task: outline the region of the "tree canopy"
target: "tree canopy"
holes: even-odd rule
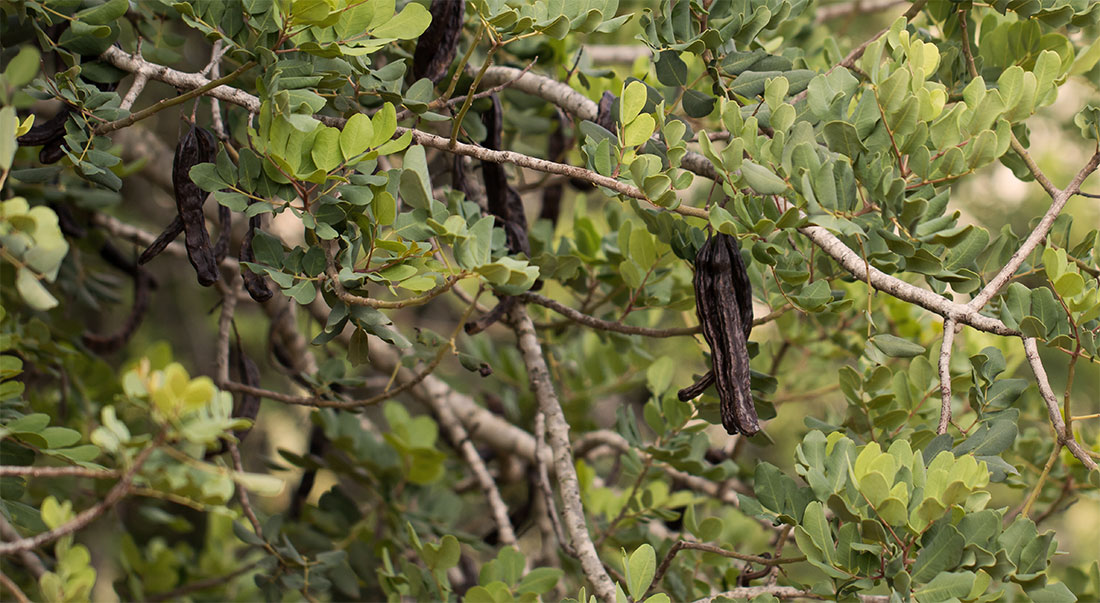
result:
[[[796,0],[0,0],[0,593],[15,600],[590,600],[1087,601],[1100,599],[1100,370],[1100,100],[1100,1]]]

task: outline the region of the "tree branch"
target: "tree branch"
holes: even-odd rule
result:
[[[81,512],[72,520],[41,534],[11,542],[0,543],[0,555],[7,555],[36,548],[84,528],[100,516],[126,496],[138,472],[151,453],[163,443],[164,439],[163,431],[152,444],[140,452],[134,460],[132,467],[124,474],[122,478],[107,494],[101,502]]]
[[[701,333],[701,327],[679,327],[660,329],[636,326],[604,320],[585,314],[552,299],[535,293],[528,292],[519,296],[522,301],[546,307],[579,324],[597,329],[635,335],[659,338],[679,336],[689,336]]]
[[[650,591],[654,590],[670,567],[675,556],[682,550],[698,550],[726,557],[766,566],[775,566],[806,561],[806,556],[790,558],[775,558],[744,554],[724,549],[710,544],[683,540],[679,540],[672,545],[657,569],[650,587]]]
[[[591,583],[598,598],[608,602],[615,600],[615,587],[599,557],[589,533],[579,490],[579,485],[569,438],[569,427],[552,384],[541,346],[538,341],[534,326],[524,304],[518,304],[510,311],[509,318],[517,337],[517,344],[523,357],[529,380],[540,410],[546,415],[547,430],[562,501],[565,526],[584,573]]]
[[[1063,190],[1054,189],[1050,206],[1040,221],[1012,256],[1006,264],[967,305],[976,310],[980,309],[1007,284],[1025,260],[1047,235],[1070,197],[1076,194],[1084,180],[1095,171],[1100,163],[1100,151],[1096,151]]]
[[[938,369],[940,381],[941,407],[940,417],[937,430],[938,435],[946,433],[951,420],[952,411],[951,404],[952,393],[951,388],[950,365],[954,340],[957,330],[957,323],[952,319],[947,319],[943,326],[943,338],[939,355],[939,362]]]
[[[1059,442],[1067,447],[1076,458],[1090,470],[1097,470],[1098,466],[1088,453],[1075,439],[1072,433],[1068,430],[1062,417],[1057,396],[1051,388],[1048,377],[1039,354],[1035,338],[1023,337],[1022,340],[1026,358],[1035,376],[1040,393],[1046,405],[1050,422]]]
[[[871,267],[867,277],[867,263],[838,238],[820,226],[804,226],[799,230],[856,277],[870,283],[872,287],[956,321],[984,331],[1002,335],[1019,335],[999,320],[979,314],[976,310],[910,284]],[[452,147],[449,139],[416,130],[397,128],[396,136],[410,130],[417,144],[498,163],[510,163],[535,170],[579,178],[631,198],[647,200],[643,192],[636,187],[581,168],[535,158],[509,151],[495,151],[472,145],[457,143]],[[514,88],[560,102],[560,106],[582,117],[595,117],[596,104],[564,84],[529,72],[517,78],[518,68],[493,67],[486,71],[486,83],[491,82],[493,74],[512,80]],[[146,70],[152,77],[180,86],[200,86],[210,82],[198,74],[188,74],[153,65],[112,47],[102,56],[119,68],[131,71]],[[254,96],[227,86],[220,86],[209,90],[208,94],[254,111],[258,110],[259,100]],[[721,179],[711,162],[700,155],[701,162],[696,164],[689,161],[693,154],[688,152],[682,164],[689,170],[712,179]],[[682,215],[706,219],[709,215],[705,209],[680,205],[674,211]],[[919,12],[925,0],[918,0],[906,14],[910,18]],[[324,122],[339,126],[347,121],[341,118],[325,118]]]

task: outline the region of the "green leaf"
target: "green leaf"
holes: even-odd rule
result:
[[[830,149],[854,159],[869,150],[862,141],[854,125],[844,121],[833,120],[824,125],[822,132]]]
[[[339,136],[339,147],[344,159],[348,161],[364,152],[370,147],[374,137],[374,129],[370,117],[361,113],[357,113],[349,118]],[[380,122],[384,118],[376,117]]]
[[[408,149],[405,154],[400,181],[400,194],[405,203],[414,208],[428,209],[432,200],[431,191],[431,186],[424,146],[416,145]]]
[[[25,267],[20,267],[17,274],[16,287],[24,301],[33,308],[41,311],[48,310],[57,306],[59,301],[42,285],[37,276],[29,269]]]
[[[627,125],[631,123],[638,116],[645,105],[648,95],[645,84],[639,81],[632,81],[626,87],[620,100],[620,123]],[[652,127],[650,131],[652,134]]]
[[[872,337],[872,341],[877,348],[885,354],[891,357],[908,358],[924,354],[926,351],[924,347],[911,341],[888,334],[879,334]]]
[[[252,244],[253,252],[257,262],[264,265],[276,268],[282,268],[285,253],[281,241],[272,235],[261,229],[256,229],[254,233]]]
[[[564,15],[561,15],[548,24],[536,25],[534,29],[541,32],[548,37],[558,40],[562,40],[569,33],[570,27],[570,19]]]
[[[81,11],[73,15],[82,22],[93,25],[102,25],[114,22],[124,15],[129,8],[129,0],[108,0],[108,1],[93,7]]]
[[[665,392],[670,387],[676,368],[672,358],[668,356],[663,356],[648,366],[646,373],[647,382],[649,390],[654,394],[659,396]]]
[[[420,37],[429,26],[431,19],[431,15],[425,7],[415,2],[410,2],[397,14],[370,33],[377,38],[393,38],[403,40],[411,40]]]
[[[16,137],[16,131],[19,125],[19,121],[16,115],[13,107],[7,106],[0,109],[0,172],[5,172],[11,168],[17,146]]]
[[[20,47],[19,53],[10,60],[3,73],[3,78],[9,86],[18,89],[31,82],[39,70],[40,53],[35,46],[26,45]],[[0,133],[0,141],[4,134]]]
[[[689,89],[685,91],[681,102],[685,112],[690,117],[700,119],[709,116],[713,110],[717,100],[715,97],[693,89]]]
[[[968,595],[974,582],[976,575],[970,572],[956,572],[954,573],[940,573],[930,582],[914,591],[914,596],[919,603],[938,603],[953,599],[960,599]]]
[[[317,134],[313,141],[310,153],[316,167],[326,172],[330,172],[341,164],[344,159],[341,148],[341,132],[335,128],[324,127]]]
[[[823,553],[824,560],[828,563],[832,564],[835,547],[834,541],[829,524],[825,516],[822,504],[818,501],[812,501],[806,508],[802,522],[802,526],[815,544]]]
[[[784,193],[787,189],[787,183],[781,178],[767,168],[760,165],[750,160],[746,159],[742,161],[741,174],[746,184],[753,189],[756,193],[764,195]]]
[[[942,572],[955,568],[962,557],[965,539],[953,525],[942,526],[929,543],[921,549],[912,567],[911,574],[913,581],[917,583],[924,583],[930,581]]]
[[[193,183],[206,192],[214,192],[225,188],[229,188],[230,184],[223,180],[218,172],[217,167],[214,163],[203,163],[194,166],[190,169],[189,176]]]
[[[679,52],[672,50],[664,50],[659,55],[655,67],[658,80],[663,85],[672,87],[681,86],[687,86],[687,81],[688,71],[687,66],[679,56]]]
[[[396,118],[396,111],[392,103],[385,103],[374,115],[371,119],[371,125],[373,133],[373,138],[370,142],[369,147],[372,148],[379,147],[391,139],[396,130],[397,123]]]
[[[625,126],[623,137],[623,147],[635,147],[647,142],[652,135],[656,124],[652,116],[648,114],[643,114],[637,116]]]
[[[952,450],[956,455],[967,454],[972,454],[976,456],[989,456],[998,455],[1013,445],[1018,433],[1018,426],[1011,420],[1000,420],[983,423],[979,430],[975,432]]]
[[[558,583],[564,573],[561,569],[547,567],[533,568],[522,580],[516,588],[516,590],[519,594],[530,593],[541,595],[551,591]]]
[[[642,545],[631,554],[627,566],[627,573],[628,589],[631,597],[637,600],[644,596],[650,585],[655,574],[656,564],[655,551],[652,546],[647,543]]]

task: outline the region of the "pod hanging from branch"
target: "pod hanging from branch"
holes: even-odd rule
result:
[[[135,265],[132,273],[133,279],[133,304],[130,312],[121,328],[113,334],[107,335],[101,335],[85,332],[82,337],[83,344],[97,354],[110,354],[122,349],[142,322],[149,307],[150,293],[154,283],[151,275],[145,269]]]
[[[195,165],[216,161],[216,142],[212,134],[203,128],[192,125],[185,136],[181,138],[176,149],[173,165],[173,182],[177,209],[182,223],[189,260],[195,269],[200,285],[209,286],[219,279],[219,274],[209,235],[206,229],[203,206],[208,195],[191,180],[190,171]]]
[[[273,295],[264,277],[254,272],[242,264],[240,268],[245,289],[254,300],[261,303],[270,299]],[[242,241],[238,256],[241,262],[255,262],[254,252],[252,247],[252,243],[255,231],[261,227],[261,217],[257,215],[249,218],[248,228]]]
[[[238,442],[243,442],[254,426],[261,402],[260,396],[242,392],[235,398],[231,414],[235,418],[246,418],[253,422],[249,427],[234,430],[233,434]],[[238,334],[235,345],[231,352],[231,359],[238,375],[239,383],[253,387],[261,387],[259,367],[243,351]],[[224,439],[217,449],[207,452],[204,458],[209,459],[225,452],[228,447]]]
[[[565,131],[567,119],[561,109],[555,107],[552,122],[553,131],[548,135],[548,148],[547,159],[560,164],[564,160],[566,149],[566,142]],[[543,187],[542,205],[539,217],[556,223],[560,212],[560,205],[564,187],[560,181]]]
[[[465,4],[465,0],[433,0],[430,9],[432,18],[429,26],[419,38],[414,52],[412,73],[415,79],[427,78],[437,84],[445,75],[456,54],[458,41],[462,30]]]
[[[506,236],[506,246],[510,253],[523,253],[530,256],[527,219],[521,198],[517,191],[508,184],[506,172],[501,164],[487,161],[482,161],[482,174],[485,186],[488,212],[495,217],[497,223],[504,229]],[[486,149],[501,150],[503,121],[501,104],[497,95],[492,94],[492,109],[482,114],[482,120],[488,133],[482,144]],[[500,298],[500,302],[494,309],[475,320],[467,323],[464,328],[467,333],[472,335],[482,331],[502,318],[516,303],[515,297],[505,296]]]
[[[689,400],[701,394],[711,383],[715,383],[719,399],[722,423],[729,434],[743,433],[751,436],[760,430],[759,420],[753,402],[750,384],[750,368],[747,344],[753,321],[751,286],[736,238],[722,233],[710,238],[700,249],[696,257],[694,283],[697,311],[704,337],[711,349],[712,369],[695,384],[678,392],[680,400]]]
[[[143,252],[138,259],[138,263],[142,265],[148,262],[158,255],[172,242],[182,233],[184,228],[182,218],[177,214],[165,229]]]

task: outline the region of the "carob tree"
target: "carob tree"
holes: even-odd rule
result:
[[[1095,229],[1100,130],[1098,1],[810,3],[793,0],[663,0],[635,11],[612,0],[554,1],[169,0],[4,0],[0,11],[0,596],[16,600],[148,599],[467,600],[683,600],[740,599],[917,600],[1097,600],[1100,591],[1086,526],[1097,511],[1097,336],[1100,331],[1100,234]]]

